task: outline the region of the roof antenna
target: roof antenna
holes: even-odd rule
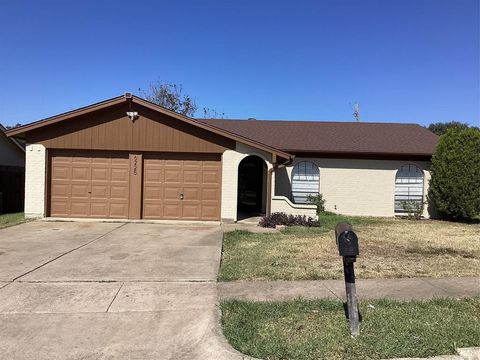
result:
[[[360,112],[359,103],[356,101],[355,100],[354,106],[354,110],[353,114],[355,118],[356,123],[357,122],[360,122]]]

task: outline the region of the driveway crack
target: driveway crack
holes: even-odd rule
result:
[[[108,313],[113,303],[116,299],[119,293],[123,287],[124,285],[124,283],[122,283],[119,288],[109,305],[106,311]]]
[[[13,282],[39,269],[60,258],[86,246],[110,234],[114,231],[126,225],[128,223],[124,223],[107,232],[98,237],[91,240],[62,254],[61,254],[54,258],[49,260],[46,262],[20,275],[14,278],[12,281]]]
[[[11,284],[13,282],[6,282],[5,284],[1,285],[0,284],[0,289],[2,289]]]
[[[338,299],[341,300],[343,300],[342,296],[340,296],[330,288],[327,284],[323,283],[322,285],[331,293]]]

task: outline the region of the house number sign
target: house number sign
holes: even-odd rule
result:
[[[138,163],[138,159],[137,155],[134,155],[133,160],[133,173],[135,177],[137,174]]]

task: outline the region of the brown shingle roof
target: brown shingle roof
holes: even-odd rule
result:
[[[256,120],[203,119],[204,122],[268,145],[275,148],[292,153],[304,152],[325,153],[372,154],[412,156],[431,156],[434,152],[439,137],[418,124],[349,122],[297,121]]]

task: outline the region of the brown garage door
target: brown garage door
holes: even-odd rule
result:
[[[87,152],[57,151],[51,153],[50,174],[50,215],[57,217],[82,217],[105,218],[128,218],[129,183],[129,159],[127,153],[113,152]]]
[[[221,189],[221,166],[220,155],[206,154],[193,154],[189,155],[171,154],[144,154],[143,216],[146,219],[176,219],[199,220],[220,220]]]

